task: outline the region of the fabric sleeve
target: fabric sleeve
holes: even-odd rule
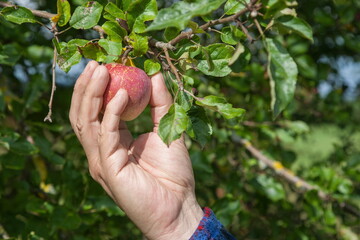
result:
[[[207,207],[206,207],[202,210],[204,211],[204,215],[197,228],[197,229],[189,240],[236,240],[234,236],[231,235],[219,221],[211,209]]]

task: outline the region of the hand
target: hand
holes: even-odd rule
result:
[[[168,148],[159,137],[157,131],[160,120],[167,112],[172,103],[172,98],[165,85],[163,77],[159,72],[151,78],[152,86],[152,93],[150,102],[153,125],[153,131],[142,135],[134,140],[124,122],[119,120],[128,100],[128,96],[126,90],[120,90],[107,106],[101,121],[99,117],[103,101],[103,95],[109,80],[109,75],[107,69],[92,60],[77,81],[74,89],[69,117],[74,130],[85,151],[88,160],[90,174],[100,184],[116,203],[140,229],[148,239],[189,239],[201,220],[203,213],[195,198],[194,185],[194,179],[191,162],[183,138],[173,142]]]

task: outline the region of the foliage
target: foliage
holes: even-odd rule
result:
[[[141,233],[105,194],[101,187],[89,177],[85,156],[69,124],[68,114],[75,72],[82,70],[84,58],[105,62],[127,62],[142,68],[150,75],[162,70],[169,89],[174,97],[174,103],[167,115],[160,121],[159,134],[167,144],[185,133],[195,172],[197,195],[200,203],[211,207],[226,227],[239,239],[359,239],[360,179],[360,134],[357,124],[360,120],[359,97],[354,93],[350,99],[345,97],[350,90],[356,93],[360,82],[352,72],[343,75],[345,66],[332,64],[346,56],[350,65],[359,61],[360,41],[360,4],[356,1],[335,0],[313,1],[274,0],[204,0],[172,1],[138,0],[110,1],[58,0],[56,5],[50,1],[35,2],[34,6],[49,13],[32,12],[28,7],[8,6],[6,1],[0,3],[0,237],[7,239],[141,239]],[[330,196],[330,200],[322,199],[316,190],[309,191],[279,175],[278,169],[287,169]],[[52,124],[41,121],[48,111],[48,99],[51,93],[52,59],[57,62],[57,90],[54,97]],[[247,151],[237,138],[248,140],[266,156],[274,161],[273,170]],[[128,124],[135,135],[151,129],[148,109],[138,118]],[[321,91],[321,85],[332,89],[327,96]],[[351,82],[338,80],[342,77],[356,79]]]

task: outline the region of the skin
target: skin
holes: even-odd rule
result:
[[[103,97],[109,78],[108,70],[94,61],[91,61],[75,84],[69,116],[73,128],[86,153],[89,165],[89,170],[93,179],[100,183],[103,188],[116,203],[140,229],[148,239],[189,239],[194,232],[203,216],[203,212],[196,200],[194,188],[195,183],[190,158],[183,139],[176,140],[168,147],[162,142],[157,133],[159,121],[167,112],[172,103],[172,98],[165,85],[163,77],[160,73],[151,77],[152,89],[150,101],[152,120],[154,126],[152,132],[146,133],[134,139],[123,121],[119,120],[128,100],[128,96],[126,90],[120,90],[106,107],[101,121],[99,117],[103,102]]]

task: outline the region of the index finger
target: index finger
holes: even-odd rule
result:
[[[165,84],[163,75],[161,73],[157,73],[151,77],[152,89],[152,91],[150,101],[152,120],[154,124],[154,132],[156,132],[161,119],[168,111],[171,106],[173,102],[172,97]]]

